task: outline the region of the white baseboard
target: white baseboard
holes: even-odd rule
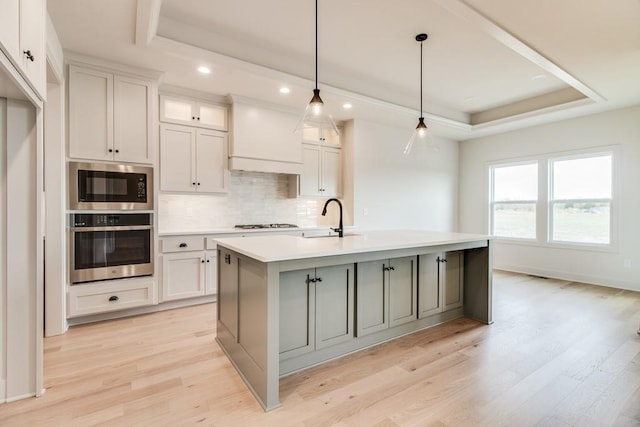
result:
[[[35,397],[35,393],[28,393],[22,395],[10,397],[5,399],[5,403],[9,403],[20,400],[28,398]]]
[[[621,280],[616,280],[604,277],[597,277],[589,275],[583,275],[572,272],[551,270],[547,269],[541,269],[528,266],[516,265],[508,265],[494,265],[494,269],[545,277],[561,280],[584,283],[633,291],[640,291],[637,282],[632,282]]]

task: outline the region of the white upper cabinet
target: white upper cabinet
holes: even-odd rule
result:
[[[194,192],[203,193],[226,192],[228,179],[227,160],[227,135],[222,132],[183,126],[162,124],[160,134],[160,190],[167,192]]]
[[[0,45],[5,53],[11,59],[39,97],[44,100],[46,95],[46,79],[45,34],[46,10],[44,0],[0,0]]]
[[[154,82],[117,74],[107,71],[70,65],[68,82],[69,88],[69,157],[82,159],[139,163],[153,163],[152,127],[153,97],[155,86]]]
[[[160,95],[160,121],[164,122],[188,125],[224,131],[228,130],[227,106],[204,103],[199,101],[186,98],[181,98],[164,95]]]
[[[332,130],[327,129],[313,128],[303,128],[303,142],[309,143],[324,144],[338,146],[340,145],[340,137],[338,133]]]
[[[342,194],[342,156],[340,148],[303,143],[303,167],[302,171],[297,179],[298,186],[298,193],[291,196],[309,196],[332,197],[340,197]]]

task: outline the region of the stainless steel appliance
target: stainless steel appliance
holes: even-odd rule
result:
[[[153,274],[153,226],[151,213],[110,213],[106,214],[92,213],[70,214],[70,273],[71,283],[79,283],[100,280],[149,275]]]
[[[153,210],[153,171],[152,167],[95,163],[69,162],[69,209],[74,210]]]

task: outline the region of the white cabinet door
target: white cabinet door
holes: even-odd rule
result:
[[[20,47],[20,0],[0,0],[0,11],[3,11],[0,15],[0,44],[3,50],[18,63],[21,56]]]
[[[321,189],[321,195],[325,197],[338,197],[342,195],[342,171],[341,150],[327,147],[323,147],[322,152]]]
[[[103,160],[113,160],[113,74],[91,69],[69,66],[69,155],[74,158]]]
[[[227,107],[222,105],[218,105],[203,103],[192,99],[161,95],[160,98],[160,120],[166,122],[207,128],[226,131],[228,128],[227,121]]]
[[[127,77],[115,76],[114,81],[114,160],[139,163],[153,163],[151,130],[152,123],[151,114],[152,92],[150,83],[146,81]]]
[[[196,185],[196,179],[194,166],[195,156],[195,138],[196,134],[195,129],[182,126],[163,125],[161,126],[160,143],[160,187],[161,191],[184,191],[191,192],[195,191]]]
[[[205,294],[209,295],[218,293],[217,292],[217,251],[213,250],[205,251],[205,258],[206,262],[205,267],[206,268],[205,275],[206,279],[205,290]]]
[[[228,129],[227,122],[227,108],[224,106],[219,106],[210,104],[196,103],[197,114],[196,116],[197,126],[226,131]]]
[[[200,296],[205,294],[205,261],[203,252],[186,252],[180,253],[166,254],[162,256],[162,300],[165,301]]]
[[[326,144],[338,146],[340,145],[340,139],[339,134],[332,130],[327,129],[313,128],[303,128],[303,142],[313,143],[318,144]]]
[[[311,145],[303,144],[303,169],[300,175],[300,189],[299,191],[301,196],[317,196],[321,195],[320,168],[321,168],[320,147]]]
[[[227,153],[227,138],[226,134],[220,132],[197,129],[195,167],[197,177],[196,182],[196,188],[198,192],[223,192],[227,190],[227,162],[228,158]]]
[[[46,86],[45,82],[46,72],[45,35],[46,9],[44,0],[20,0],[20,46],[21,64],[26,76],[38,94],[44,99],[46,94]]]

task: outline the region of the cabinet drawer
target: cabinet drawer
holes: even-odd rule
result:
[[[153,304],[154,300],[153,295],[153,281],[135,281],[130,283],[100,284],[94,284],[76,285],[71,287],[69,293],[69,317],[73,317],[125,309]]]
[[[161,239],[161,251],[164,253],[179,252],[203,250],[205,249],[203,236],[175,236],[173,237],[165,237]]]

